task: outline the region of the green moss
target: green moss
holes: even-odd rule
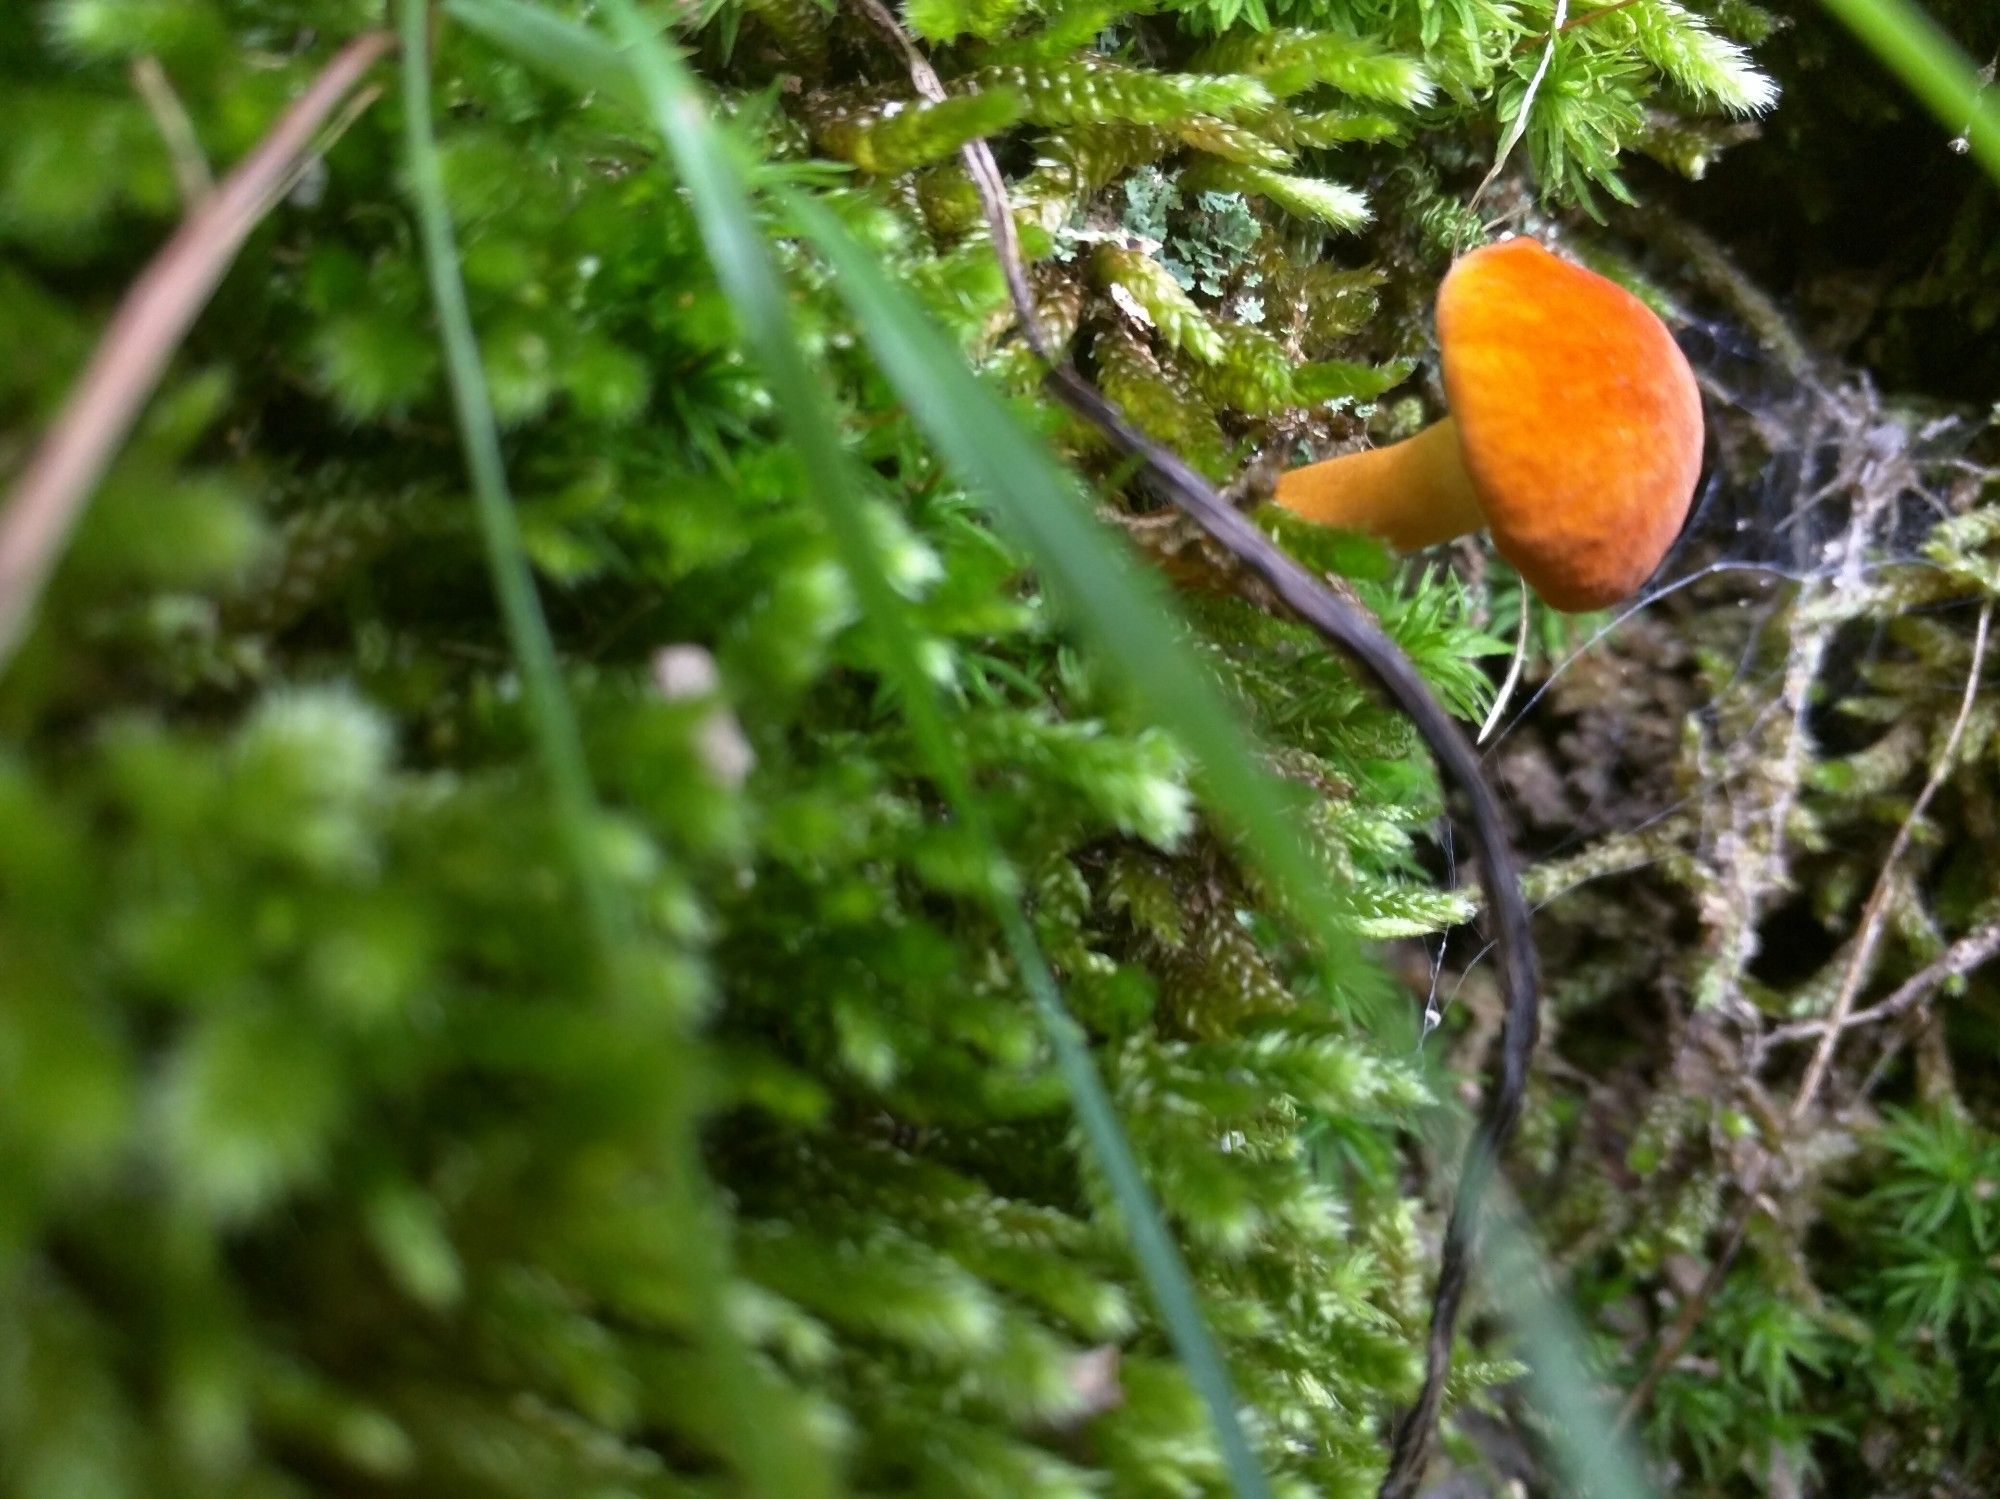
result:
[[[745,1423],[858,1493],[1022,1495],[1216,1493],[1222,1470],[1075,1135],[1049,1054],[976,895],[983,876],[926,777],[680,192],[617,96],[578,99],[443,22],[436,76],[446,190],[522,524],[606,811],[588,832],[636,919],[605,961],[579,911],[473,527],[403,181],[397,103],[370,99],[252,238],[86,518],[0,700],[0,1493],[25,1496],[707,1494],[745,1488]],[[1365,1493],[1380,1474],[1382,1423],[1415,1386],[1425,1313],[1424,1242],[1388,1145],[1428,1103],[1406,1060],[1362,1024],[1384,985],[1374,967],[1324,975],[1199,811],[1182,757],[1078,660],[1022,563],[929,453],[804,250],[778,238],[807,336],[1009,854],[1037,875],[1033,913],[1189,1256],[1273,1472],[1296,1491]],[[1424,299],[1444,252],[1403,220],[1341,253],[1382,269],[1325,265],[1322,226],[1396,191],[1397,133],[1464,156],[1488,138],[1495,101],[1474,64],[1515,36],[1512,10],[1479,2],[1429,31],[1403,6],[1357,7],[1357,31],[1230,32],[1238,11],[929,4],[911,18],[941,49],[951,100],[921,105],[845,13],[759,0],[685,37],[769,171],[818,190],[979,361],[1019,374],[984,227],[951,152],[996,131],[1036,248],[1137,237],[1037,268],[1049,321],[1141,422],[1218,478],[1305,405],[1377,395],[1410,341],[1374,298],[1395,265],[1404,301]],[[208,169],[237,161],[337,44],[380,18],[363,0],[43,0],[0,47],[0,461],[24,453],[132,277],[181,213],[175,151],[132,89],[130,62],[157,58]],[[1310,831],[1357,936],[1434,932],[1468,913],[1418,867],[1439,802],[1409,733],[1310,633],[1236,601],[1194,600],[1204,651],[1317,804]],[[1487,640],[1440,577],[1398,591],[1377,551],[1321,540],[1459,712],[1481,708]],[[716,1300],[757,1357],[751,1409],[700,1332]],[[1590,63],[1638,99],[1679,75],[1633,41]],[[1316,1131],[1357,1139],[1381,1169],[1329,1171],[1307,1146]],[[725,1222],[689,1215],[688,1139],[727,1207]],[[1102,451],[1071,442],[1107,505],[1131,509]],[[1537,156],[1560,195],[1570,135]],[[707,1283],[727,1241],[736,1278]]]

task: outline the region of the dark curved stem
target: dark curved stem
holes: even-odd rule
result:
[[[1225,501],[1189,466],[1133,429],[1112,403],[1066,364],[1052,369],[1047,382],[1063,402],[1098,427],[1115,445],[1144,464],[1151,485],[1264,583],[1288,610],[1355,661],[1415,724],[1448,783],[1460,793],[1473,835],[1505,1002],[1499,1070],[1467,1151],[1444,1240],[1426,1355],[1426,1376],[1419,1397],[1393,1428],[1390,1469],[1379,1492],[1380,1499],[1405,1499],[1414,1494],[1427,1460],[1449,1372],[1454,1331],[1474,1259],[1479,1202],[1520,1113],[1539,1028],[1538,977],[1528,912],[1502,811],[1469,741],[1436,700],[1409,659],[1366,613],[1339,598]]]
[[[1426,1353],[1426,1376],[1417,1400],[1394,1425],[1389,1468],[1378,1499],[1411,1499],[1427,1463],[1449,1373],[1454,1332],[1476,1252],[1479,1201],[1519,1117],[1539,1028],[1538,975],[1528,912],[1505,820],[1473,746],[1435,698],[1408,657],[1365,611],[1344,601],[1268,538],[1175,453],[1132,427],[1117,406],[1059,357],[1040,326],[1003,178],[987,142],[975,139],[961,153],[977,189],[1023,337],[1050,368],[1045,379],[1053,394],[1141,466],[1148,484],[1268,587],[1287,610],[1351,658],[1415,725],[1448,784],[1459,792],[1472,830],[1505,1002],[1498,1072],[1467,1150],[1443,1244]],[[879,0],[853,0],[858,10],[904,57],[917,92],[933,100],[945,97],[945,88],[921,51]]]
[[[1060,358],[1040,326],[1003,178],[987,142],[975,139],[961,153],[977,189],[1023,337],[1050,368],[1045,381],[1054,395],[1140,464],[1150,486],[1265,584],[1289,612],[1350,657],[1413,722],[1449,785],[1459,792],[1472,831],[1505,1003],[1498,1071],[1466,1153],[1445,1235],[1426,1351],[1426,1375],[1417,1400],[1393,1427],[1390,1463],[1378,1499],[1411,1499],[1427,1463],[1449,1372],[1455,1328],[1476,1253],[1479,1202],[1520,1114],[1539,1027],[1537,962],[1518,868],[1499,803],[1470,742],[1429,690],[1412,662],[1367,613],[1341,599],[1267,537],[1177,455],[1131,426],[1116,405]],[[918,92],[933,101],[947,94],[931,64],[880,0],[853,0],[859,12],[902,54]]]

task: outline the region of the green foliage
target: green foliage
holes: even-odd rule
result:
[[[1554,14],[1549,0],[1527,7],[1532,44],[1516,52],[1500,91],[1502,117],[1515,122],[1526,109],[1525,138],[1545,193],[1575,200],[1594,213],[1594,187],[1624,202],[1633,201],[1615,165],[1620,149],[1638,143],[1648,123],[1648,104],[1664,85],[1697,105],[1731,114],[1756,114],[1768,109],[1776,100],[1776,87],[1751,64],[1742,46],[1715,33],[1700,18],[1672,0],[1636,0],[1633,4],[1572,16],[1572,25],[1547,46],[1542,40]]]
[[[1030,1495],[1218,1493],[1228,1470],[1065,1086],[1067,1058],[993,894],[994,852],[941,807],[949,787],[815,480],[824,473],[720,285],[689,201],[623,89],[558,41],[529,67],[445,17],[437,29],[438,184],[553,660],[502,627],[456,437],[396,98],[359,106],[259,230],[105,484],[0,697],[0,1492],[12,1496],[810,1492]],[[1380,1475],[1382,1425],[1417,1382],[1428,1238],[1392,1147],[1434,1097],[1411,1061],[1364,1025],[1385,985],[1359,944],[1451,927],[1471,913],[1419,858],[1440,803],[1409,730],[1309,633],[1236,598],[1196,597],[1188,638],[1284,778],[1300,836],[1289,896],[1200,766],[1230,720],[1164,733],[1139,711],[1176,689],[1170,652],[1134,685],[1079,654],[1043,583],[1061,571],[983,513],[1004,443],[971,485],[923,403],[875,364],[883,330],[789,219],[762,225],[866,526],[962,760],[1213,1323],[1261,1463],[1289,1493],[1366,1494]],[[999,135],[1051,325],[1137,421],[1220,481],[1285,426],[1372,401],[1410,373],[1410,321],[1450,247],[1426,230],[1398,142],[1475,170],[1519,20],[1487,1],[1256,9],[926,1],[903,14],[938,50],[951,98],[920,102],[864,28],[807,0],[749,0],[680,38],[741,136],[753,187],[804,189],[996,377],[1021,374],[977,204],[952,156],[971,137]],[[40,0],[0,48],[0,463],[18,461],[194,181],[240,160],[338,43],[381,18],[362,0]],[[1494,645],[1442,574],[1399,582],[1377,549],[1288,533],[1314,564],[1347,576],[1458,712],[1478,712]],[[1671,17],[1597,40],[1580,98],[1637,68],[1721,105],[1727,58]],[[1605,170],[1617,136],[1587,106],[1535,148],[1553,196]],[[593,797],[552,805],[535,745],[568,700]],[[1109,456],[1024,399],[1119,518],[1146,529]],[[177,137],[130,81],[153,60],[192,135]]]
[[[1243,73],[1260,79],[1276,98],[1288,98],[1324,84],[1352,96],[1411,109],[1429,101],[1433,85],[1418,62],[1375,43],[1337,33],[1288,29],[1258,33],[1241,33],[1205,48],[1197,57],[1198,65],[1210,71]]]
[[[1099,279],[1116,293],[1122,292],[1146,324],[1154,328],[1167,348],[1184,352],[1201,363],[1211,363],[1223,356],[1223,341],[1207,317],[1160,262],[1136,251],[1107,245],[1100,248],[1094,268]]]
[[[1223,478],[1231,466],[1228,443],[1207,406],[1182,377],[1162,364],[1137,336],[1122,331],[1100,335],[1094,345],[1099,383],[1142,431],[1162,442],[1172,442],[1187,460],[1211,478]]]
[[[1271,99],[1263,85],[1248,77],[1165,74],[1132,68],[1090,55],[1061,62],[995,65],[972,74],[965,82],[975,90],[1003,88],[1018,92],[1027,102],[1028,118],[1037,125],[1054,126],[1101,123],[1160,124],[1200,115],[1227,116],[1257,109]]]
[[[1364,226],[1371,216],[1364,196],[1354,190],[1332,182],[1274,172],[1258,166],[1218,160],[1191,169],[1182,179],[1186,186],[1199,191],[1240,192],[1263,197],[1293,216],[1351,232]]]
[[[1502,109],[1511,117],[1529,110],[1525,139],[1540,179],[1552,193],[1574,197],[1595,213],[1594,186],[1627,204],[1636,202],[1615,167],[1620,149],[1638,135],[1643,124],[1646,69],[1638,60],[1593,61],[1584,51],[1560,46],[1531,96],[1532,72],[1519,72],[1501,89]]]
[[[1247,269],[1252,253],[1262,238],[1262,229],[1242,195],[1231,192],[1197,192],[1187,212],[1167,237],[1163,264],[1182,285],[1216,298],[1223,296],[1240,274],[1257,274]]]
[[[1024,0],[938,0],[910,0],[902,9],[915,35],[930,41],[947,41],[966,34],[989,39],[1004,31],[1024,7]]]
[[[1830,1226],[1837,1237],[1823,1257],[1834,1279],[1826,1296],[1808,1296],[1785,1286],[1794,1276],[1779,1263],[1731,1277],[1691,1352],[1698,1368],[1664,1381],[1651,1423],[1662,1440],[1690,1452],[1706,1484],[1719,1488],[1737,1473],[1768,1471],[1774,1462],[1826,1483],[1825,1453],[1843,1453],[1864,1430],[1875,1451],[1857,1455],[1895,1491],[1915,1490],[1950,1473],[1988,1473],[1982,1429],[2000,1367],[2000,1302],[1991,1271],[1996,1229],[1990,1204],[2000,1179],[2000,1139],[1951,1107],[1893,1114],[1870,1145],[1852,1196],[1834,1205]]]

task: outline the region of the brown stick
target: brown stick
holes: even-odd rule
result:
[[[1647,1366],[1628,1393],[1615,1418],[1614,1429],[1623,1432],[1636,1420],[1691,1336],[1712,1299],[1717,1294],[1742,1245],[1767,1173],[1765,1156],[1752,1168],[1722,1245],[1694,1293],[1685,1300],[1673,1324],[1660,1339]]]
[[[128,291],[58,416],[13,486],[0,523],[0,671],[10,659],[78,517],[155,387],[174,352],[255,226],[269,212],[324,121],[393,44],[387,31],[370,31],[346,44],[218,188],[192,209]]]
[[[1461,792],[1472,829],[1505,1001],[1498,1072],[1467,1150],[1445,1235],[1426,1351],[1426,1377],[1418,1398],[1395,1424],[1389,1468],[1378,1499],[1410,1499],[1427,1463],[1449,1371],[1454,1330],[1474,1259],[1479,1198],[1519,1117],[1539,1027],[1538,977],[1528,913],[1504,817],[1470,742],[1437,701],[1409,659],[1366,612],[1340,598],[1268,538],[1176,454],[1141,434],[1106,397],[1063,360],[1040,327],[1003,178],[985,140],[973,140],[961,153],[976,186],[1024,338],[1049,367],[1046,382],[1055,395],[1141,466],[1151,486],[1270,589],[1284,607],[1355,662],[1414,723],[1447,781]],[[879,0],[853,0],[860,13],[902,54],[918,92],[933,101],[945,97],[945,88],[921,51]]]

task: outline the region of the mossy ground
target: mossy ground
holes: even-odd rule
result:
[[[606,954],[583,916],[471,512],[410,208],[395,94],[361,97],[243,252],[91,507],[0,695],[0,1488],[8,1496],[754,1493],[782,1448],[831,1492],[952,1496],[1219,1494],[1223,1469],[983,903],[981,857],[948,820],[687,205],[640,113],[558,81],[442,21],[433,101],[464,275],[530,555],[604,807],[591,848],[634,920]],[[1507,175],[1469,206],[1534,73],[1552,7],[1473,0],[909,5],[955,99],[923,108],[881,38],[844,8],[760,0],[704,8],[681,38],[763,173],[821,194],[1154,553],[1186,546],[1094,437],[1038,399],[955,147],[994,133],[1051,327],[1100,386],[1217,480],[1410,426],[1433,408],[1425,314],[1439,273],[1498,217],[1641,280],[1700,328],[1739,330],[1758,393],[1722,424],[1728,504],[1818,497],[1804,535],[1861,539],[1851,579],[1820,559],[1753,588],[1724,573],[1590,648],[1498,760],[1536,854],[1553,1026],[1518,1168],[1610,1381],[1627,1381],[1714,1244],[1753,1140],[1783,1144],[1777,1202],[1643,1426],[1672,1492],[1974,1492],[1992,1480],[1993,994],[1978,978],[1855,1043],[1797,1136],[1775,1131],[1799,1061],[1759,1039],[1819,1012],[1892,838],[1956,717],[1993,568],[1978,425],[1881,398],[1831,363],[1791,378],[1753,317],[1643,210],[1686,206],[1665,173],[1766,151],[1739,118],[1766,95],[1747,44],[1822,112],[1804,36],[1751,6],[1641,0],[1564,35]],[[1331,972],[1199,804],[1183,751],[1113,689],[884,384],[825,270],[774,221],[800,324],[870,485],[873,523],[1048,950],[1201,1291],[1284,1493],[1371,1494],[1387,1421],[1417,1380],[1437,1209],[1411,1138],[1484,1062],[1485,977],[1451,948],[1447,1031],[1419,1052],[1388,957],[1471,912],[1432,843],[1441,801],[1410,732],[1308,633],[1230,594],[1189,594],[1192,639],[1294,787],[1357,956]],[[0,469],[15,472],[128,285],[204,181],[243,156],[338,43],[383,19],[365,0],[39,0],[0,30]],[[1485,709],[1524,598],[1497,568],[1400,574],[1376,547],[1272,522],[1287,546],[1345,580],[1468,720]],[[1982,703],[1902,864],[1864,1005],[1991,918],[1993,718]],[[1535,1431],[1483,1322],[1453,1395]],[[1936,268],[1942,304],[1983,313],[1976,234]],[[1930,394],[1921,330],[1851,347]],[[1452,1461],[1498,1483],[1496,1451],[1454,1436]]]

